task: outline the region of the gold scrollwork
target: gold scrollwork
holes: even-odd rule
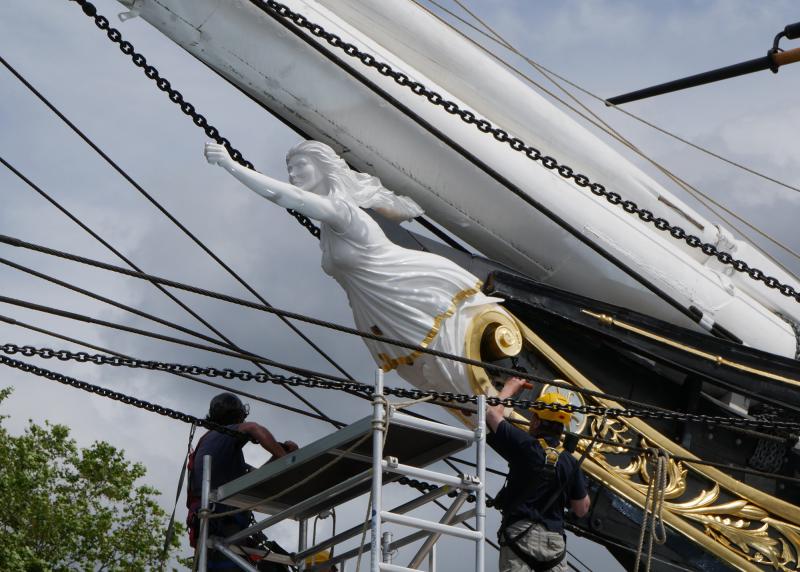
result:
[[[693,464],[680,462],[670,458],[664,508],[664,520],[674,529],[713,554],[740,570],[777,570],[781,572],[800,572],[800,521],[796,507],[734,479],[722,471]],[[586,434],[579,444],[579,452],[587,447],[592,436],[599,432],[603,441],[595,444],[584,467],[594,478],[605,483],[624,497],[641,505],[650,477],[650,465],[645,454],[631,453],[628,447],[635,444],[647,447],[649,443],[678,455],[687,456],[692,455],[645,423],[638,420],[608,419],[604,426],[598,417],[583,418],[582,432]],[[501,310],[490,310],[475,317],[468,333],[466,343],[466,356],[478,359],[487,351],[485,333],[491,331],[499,357],[516,354],[504,352],[501,347],[518,335],[528,348],[555,367],[575,387],[598,390],[596,386],[526,325]],[[491,379],[483,369],[469,366],[470,381],[476,394],[497,395]],[[687,500],[681,500],[688,491],[688,468],[692,469],[693,482],[704,483],[705,489]],[[618,403],[604,399],[593,399],[591,403],[618,408]],[[613,463],[612,456],[624,458],[623,465]],[[722,489],[729,500],[722,500]],[[515,342],[512,351],[519,351]]]
[[[687,491],[687,471],[682,462],[669,458],[668,477],[665,493],[664,509],[702,526],[704,534],[737,555],[756,565],[769,567],[782,572],[797,572],[800,555],[800,527],[774,518],[765,510],[743,499],[720,501],[721,491],[718,483],[708,481],[709,487],[688,500],[677,502]],[[618,466],[609,461],[607,454],[624,454],[633,440],[632,430],[617,419],[607,423],[600,436],[606,442],[597,444],[590,454],[591,458],[617,476],[628,481],[633,488],[644,495],[651,479],[649,458],[643,453],[635,454],[625,466]],[[590,432],[593,437],[600,428],[599,418],[593,417],[589,421]],[[644,448],[651,445],[641,437],[641,444]],[[590,439],[583,439],[580,447],[586,447]]]
[[[465,355],[474,359],[496,359],[500,357],[511,357],[516,355],[522,350],[523,338],[515,320],[504,310],[494,305],[473,317],[468,327],[465,338]],[[497,392],[488,373],[481,367],[468,365],[469,379],[474,394],[496,395]]]

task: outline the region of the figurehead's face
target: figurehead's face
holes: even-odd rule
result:
[[[303,190],[320,194],[326,194],[326,186],[324,183],[324,174],[317,164],[314,159],[303,153],[296,153],[287,158],[287,167],[290,183]]]

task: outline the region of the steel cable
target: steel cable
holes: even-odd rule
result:
[[[154,280],[164,285],[188,291],[197,294],[248,307],[269,313],[275,313],[294,319],[337,331],[439,357],[483,368],[490,372],[515,376],[538,382],[546,382],[556,387],[560,387],[602,399],[612,399],[619,402],[657,410],[662,409],[652,405],[605,393],[576,387],[556,380],[548,380],[526,373],[522,373],[515,369],[451,354],[359,330],[338,324],[317,319],[273,307],[262,306],[256,303],[148,274],[141,273],[73,254],[30,243],[17,238],[0,235],[0,243],[24,248],[139,278]],[[315,374],[321,377],[337,380],[342,379],[328,374]],[[27,302],[23,303],[30,307],[45,307]],[[221,353],[227,353],[216,348],[210,351]],[[57,313],[65,314],[62,310],[53,310]],[[9,303],[19,303],[19,301],[10,301]]]
[[[232,387],[217,383],[185,373],[170,371],[168,373],[181,377],[185,379],[224,391],[229,392],[284,410],[304,416],[329,423],[333,423],[339,428],[345,426],[343,422],[283,403],[268,399],[242,390],[236,387]],[[0,321],[88,348],[96,351],[126,359],[136,359],[128,355],[69,336],[43,328],[0,314]]]
[[[421,4],[419,0],[412,0],[418,5],[433,15],[443,23],[511,70],[517,75],[622,144],[651,164],[697,200],[710,211],[745,237],[752,241],[751,237],[723,214],[717,211],[714,207],[720,209],[794,258],[800,260],[800,254],[773,236],[763,231],[674,173],[644,152],[605,121],[560,84],[557,80],[563,81],[600,101],[604,100],[558,75],[527,56],[515,47],[459,1],[455,0],[461,7],[492,34],[484,32],[434,0],[426,0],[481,35],[519,56],[584,110],[583,112],[567,102],[509,62],[503,59]],[[794,190],[800,190],[721,157],[717,157],[723,160],[763,178]],[[664,132],[668,135],[714,156],[714,153],[688,142],[673,134]],[[634,118],[660,131],[665,131],[632,114]],[[784,269],[788,273],[792,273],[779,261],[770,256],[774,263]],[[613,107],[625,113],[631,114],[621,108]]]
[[[286,384],[314,388],[357,391],[372,396],[375,387],[360,382],[344,380],[332,380],[314,376],[315,372],[284,364],[269,363],[298,374],[290,377],[271,373],[238,371],[147,360],[130,359],[99,354],[91,355],[86,353],[5,343],[0,346],[0,352],[10,355],[36,356],[46,359],[55,358],[59,360],[162,371],[172,371],[262,383]],[[755,427],[800,432],[800,422],[765,419],[746,419],[737,417],[708,415],[673,411],[646,405],[642,408],[623,408],[591,405],[557,404],[546,404],[536,400],[514,399],[489,396],[486,403],[493,406],[516,407],[535,411],[542,410],[562,411],[617,418],[656,419],[705,423],[712,426]],[[416,400],[431,396],[437,405],[459,407],[468,404],[477,404],[478,396],[438,391],[387,387],[384,394]],[[577,392],[581,388],[571,388]],[[303,379],[302,375],[311,375]]]
[[[1,156],[0,162],[14,174],[89,234],[115,255],[137,272],[141,272],[140,268],[91,229],[42,189],[25,176]],[[230,339],[175,296],[160,285],[150,281],[153,285],[211,331],[221,338],[228,347],[237,347]],[[291,388],[285,388],[299,400],[319,415],[326,416],[322,411]],[[280,318],[303,337],[305,336],[285,319]],[[7,63],[0,57],[0,61],[8,67]],[[125,173],[115,165],[111,163],[118,171]],[[315,344],[308,340],[312,347],[316,348]],[[327,356],[322,352],[323,357]],[[89,144],[94,147],[94,143]],[[270,305],[264,301],[265,305]],[[131,180],[134,185],[139,187]],[[98,150],[104,156],[103,152]]]
[[[101,149],[19,73],[4,58],[0,57],[0,62],[30,91],[39,99],[142,195],[229,274],[259,300],[264,305],[269,306],[269,302],[254,289],[147,192]],[[347,372],[293,324],[281,316],[282,321],[334,367],[344,375],[350,377]],[[47,198],[46,194],[4,160],[3,164],[38,192]],[[183,304],[178,302],[185,309],[228,343],[233,343]],[[320,415],[325,414],[292,389],[288,389],[295,397]],[[133,264],[102,240],[101,242],[134,268]],[[85,230],[100,240],[98,236],[92,232],[75,218],[68,215]],[[67,214],[66,209],[61,208],[52,198],[47,199]]]
[[[358,60],[365,66],[376,70],[380,75],[392,79],[400,86],[408,89],[434,106],[440,107],[449,114],[456,116],[482,133],[492,136],[497,142],[506,144],[513,150],[523,154],[532,161],[540,163],[544,167],[614,206],[622,208],[626,213],[635,215],[644,223],[651,224],[658,230],[669,234],[673,239],[685,242],[689,247],[699,249],[707,256],[748,276],[785,296],[800,302],[800,291],[790,284],[785,283],[723,250],[661,217],[657,217],[652,211],[639,207],[634,201],[626,199],[617,192],[607,190],[605,186],[590,179],[554,157],[547,155],[485,119],[416,81],[404,73],[396,70],[389,64],[362,50],[299,13],[292,11],[289,7],[274,0],[249,0],[255,5],[275,19],[289,22],[298,28],[308,30],[312,36],[323,40],[334,49],[344,52],[348,57]],[[530,198],[520,193],[519,197],[535,206]]]

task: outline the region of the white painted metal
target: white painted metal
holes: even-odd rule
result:
[[[472,441],[475,437],[474,432],[471,430],[455,427],[429,420],[416,418],[402,413],[392,412],[391,417],[391,423],[397,425],[419,429],[427,432],[449,436],[454,438]]]
[[[241,569],[247,572],[259,572],[252,564],[229,548],[230,547],[222,543],[217,542],[213,542],[211,547],[221,552]]]
[[[418,570],[401,566],[396,565],[389,563],[381,563],[379,568],[384,571],[393,572],[418,572]]]
[[[392,563],[392,559],[393,553],[392,546],[393,534],[387,530],[382,533],[381,547],[383,562],[390,564]]]
[[[298,522],[298,552],[301,552],[307,548],[308,526],[308,519],[300,519]],[[305,560],[298,562],[298,569],[302,572],[305,568]]]
[[[296,555],[297,561],[302,560],[325,549],[338,544],[363,533],[362,532],[367,523],[361,523],[332,537],[306,549]],[[391,512],[402,514],[429,503],[446,494],[451,490],[449,487],[441,487],[415,498],[408,502],[391,509]]]
[[[383,460],[381,463],[382,467],[391,472],[428,481],[432,481],[451,486],[455,488],[465,488],[471,490],[477,490],[481,487],[481,483],[469,482],[465,482],[457,476],[445,474],[404,464]]]
[[[608,254],[684,308],[694,307],[753,346],[783,355],[795,354],[795,334],[773,311],[779,311],[800,321],[800,311],[794,302],[741,275],[733,275],[712,260],[643,224],[635,217],[583,191],[377,73],[346,58],[341,68],[246,0],[194,0],[143,0],[139,9],[142,17],[260,102],[309,135],[338,147],[353,166],[379,175],[389,188],[412,197],[438,222],[491,257],[549,284],[625,306],[681,324],[700,328],[539,211],[526,204],[488,173],[492,171],[560,218],[565,226]],[[778,279],[797,286],[798,282],[752,246],[735,240],[703,219],[469,43],[410,3],[373,0],[284,0],[288,6],[448,97],[471,109],[614,190],[712,242],[717,243]],[[390,100],[368,89],[348,68],[375,84]],[[438,136],[455,142],[464,153],[456,151]]]
[[[210,455],[204,455],[202,461],[201,500],[200,511],[199,515],[200,521],[199,534],[196,551],[197,565],[198,572],[206,572],[207,568],[207,550],[209,522],[208,517],[210,488],[211,470],[212,470],[211,463],[212,459]]]
[[[409,563],[409,568],[417,569],[425,558],[429,557],[441,535],[435,532],[429,536]],[[454,499],[451,505],[440,520],[440,524],[450,524],[468,497],[468,493],[462,492],[459,496]]]
[[[371,524],[371,543],[370,548],[371,572],[378,572],[381,561],[380,546],[382,513],[381,509],[382,495],[382,470],[381,463],[383,455],[383,439],[385,431],[384,423],[385,413],[385,399],[383,389],[383,371],[378,368],[375,379],[375,388],[373,400],[373,437],[372,450],[373,454],[371,504],[370,512]]]
[[[371,540],[370,544],[371,570],[415,570],[391,564],[391,551],[394,545],[388,532],[381,535],[382,523],[395,523],[433,533],[426,542],[417,560],[421,561],[435,544],[441,534],[445,534],[474,541],[476,545],[475,572],[483,572],[484,568],[485,514],[485,396],[479,396],[477,406],[479,427],[473,431],[455,428],[440,423],[414,418],[389,408],[387,423],[404,425],[437,434],[445,434],[455,438],[468,440],[476,445],[476,465],[478,473],[482,478],[460,478],[398,463],[396,459],[383,460],[383,436],[386,429],[384,425],[384,414],[386,403],[383,393],[383,372],[379,369],[376,374],[375,389],[373,400],[373,482],[371,512]],[[463,490],[440,522],[433,522],[381,509],[382,468],[395,472],[457,487]],[[476,520],[475,531],[447,524],[454,521],[463,522],[457,512],[468,494],[466,490],[475,490],[477,495],[476,508],[473,512]],[[415,537],[416,533],[405,538]]]
[[[327,498],[340,492],[347,490],[357,484],[365,481],[371,477],[371,469],[361,474],[355,475],[314,496],[309,497],[298,503],[276,513],[269,517],[233,534],[225,539],[225,544],[235,544],[257,532],[261,531],[289,518],[293,518],[297,515],[320,502],[321,499]],[[300,534],[303,534],[305,525],[299,525]],[[300,523],[306,522],[301,519]]]
[[[486,456],[485,452],[486,422],[486,395],[478,395],[477,409],[478,417],[476,429],[475,429],[477,477],[482,486],[477,490],[475,524],[475,530],[485,539],[486,495],[485,485],[486,479]],[[485,565],[485,542],[481,541],[476,543],[476,572],[483,572]]]
[[[383,522],[389,522],[406,526],[453,536],[460,538],[471,540],[483,540],[482,534],[476,531],[449,525],[446,525],[406,515],[398,515],[385,511],[381,511],[380,515]]]

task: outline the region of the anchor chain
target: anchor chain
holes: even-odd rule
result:
[[[667,219],[655,216],[652,211],[639,207],[634,201],[625,199],[619,193],[607,190],[604,185],[590,180],[588,176],[577,172],[571,167],[542,152],[467,109],[463,109],[455,102],[430,89],[367,52],[362,51],[354,45],[343,40],[337,35],[327,31],[319,24],[309,21],[305,16],[274,0],[250,0],[257,6],[268,13],[289,21],[298,27],[307,30],[315,37],[323,40],[328,44],[365,65],[378,71],[381,75],[391,78],[399,85],[407,88],[417,95],[426,99],[432,104],[440,107],[450,114],[458,116],[465,123],[472,125],[483,133],[492,135],[494,139],[509,146],[515,151],[525,154],[528,158],[559,174],[562,178],[573,181],[580,188],[587,189],[596,196],[604,198],[608,203],[621,208],[627,213],[636,215],[642,221],[652,225],[660,231],[669,233],[672,238],[683,241],[692,248],[700,249],[707,256],[716,258],[719,262],[747,275],[752,279],[764,283],[768,288],[776,290],[800,303],[800,292],[790,285],[786,284],[741,260],[694,235],[677,225],[671,224]]]
[[[134,65],[142,70],[147,77],[155,82],[159,90],[167,94],[170,100],[180,107],[183,112],[193,120],[194,124],[203,129],[206,135],[217,143],[225,146],[234,161],[247,168],[254,169],[253,164],[246,159],[239,150],[233,147],[228,139],[222,136],[217,128],[208,121],[205,116],[198,112],[193,104],[185,100],[184,96],[165,79],[152,64],[148,64],[146,58],[140,53],[136,52],[131,42],[124,40],[120,31],[110,26],[109,20],[105,16],[98,14],[96,6],[87,0],[70,0],[80,5],[84,13],[91,18],[99,29],[105,32],[110,41],[118,45],[123,54],[130,57]],[[320,237],[320,230],[308,217],[292,209],[286,209],[292,216],[316,238]]]
[[[225,426],[159,405],[108,389],[81,381],[71,377],[0,355],[0,362],[4,365],[30,373],[107,398],[173,419],[200,426],[237,438],[249,438],[246,434],[231,429]]]
[[[590,180],[588,176],[577,172],[571,167],[542,152],[487,120],[430,89],[367,52],[361,50],[286,6],[274,0],[250,0],[253,4],[270,14],[289,21],[351,57],[370,67],[433,104],[440,107],[450,114],[459,116],[461,120],[517,151],[584,189],[631,214],[660,231],[669,233],[672,238],[683,241],[692,248],[699,249],[707,256],[712,257],[787,297],[800,303],[800,291],[725,251],[661,217],[656,217],[652,211],[639,207],[636,202],[624,198],[619,193],[607,190],[604,185]],[[136,51],[129,41],[122,39],[122,33],[110,26],[107,18],[98,14],[95,6],[87,0],[69,0],[80,5],[86,15],[93,18],[98,28],[105,31],[112,42],[119,44],[120,50],[131,58],[135,65],[143,69],[146,76],[155,81],[159,89],[164,92],[212,139],[226,147],[234,160],[246,167],[253,168],[252,164],[220,134],[218,130],[171,86],[170,82],[161,76],[155,67],[147,63],[145,57]],[[289,213],[314,236],[319,238],[320,230],[309,218],[289,208]]]
[[[106,365],[206,376],[241,381],[337,390],[348,392],[358,392],[371,396],[374,392],[374,386],[355,381],[334,381],[313,377],[286,376],[269,372],[257,372],[171,363],[116,356],[40,348],[7,343],[0,346],[0,352],[10,355],[19,354],[23,356]],[[487,405],[539,410],[544,409],[615,418],[634,418],[658,420],[697,422],[712,425],[769,429],[794,433],[800,432],[800,422],[771,419],[752,419],[724,416],[717,416],[656,409],[608,407],[596,405],[546,404],[533,400],[523,400],[490,396],[486,398]],[[385,394],[405,399],[418,400],[428,397],[445,406],[457,407],[461,405],[477,404],[477,396],[437,391],[386,387]]]

